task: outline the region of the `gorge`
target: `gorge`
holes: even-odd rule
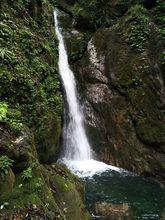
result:
[[[77,98],[76,83],[74,78],[74,74],[69,66],[67,54],[65,47],[63,38],[59,28],[57,14],[55,10],[54,13],[55,27],[59,43],[59,70],[66,94],[67,103],[69,107],[68,110],[69,123],[64,125],[63,140],[64,143],[63,156],[61,159],[62,162],[66,163],[66,165],[72,169],[78,169],[77,172],[81,172],[82,170],[82,175],[85,175],[84,171],[88,173],[92,173],[104,171],[108,168],[120,170],[114,167],[114,168],[98,161],[94,160],[94,155],[92,155],[92,150],[87,138],[83,124],[84,122],[84,116]]]
[[[62,155],[63,157],[58,161],[67,165],[67,166],[74,173],[85,180],[86,184],[86,200],[90,211],[101,215],[96,215],[92,214],[93,219],[163,219],[163,212],[164,210],[163,205],[165,202],[165,190],[158,184],[150,180],[148,180],[126,170],[108,165],[94,159],[94,152],[92,156],[92,150],[85,133],[85,129],[83,126],[84,117],[77,97],[76,84],[74,74],[69,66],[67,52],[64,44],[64,40],[59,27],[57,11],[54,11],[54,16],[57,36],[59,41],[59,70],[65,90],[67,102],[69,106],[68,110],[69,120],[68,124],[64,125],[63,139],[64,144],[63,148],[64,152]],[[115,210],[116,204],[118,204],[118,208]],[[126,209],[130,206],[132,210]],[[126,210],[121,209],[125,206]],[[96,62],[96,57],[93,58]]]
[[[102,0],[22,0],[16,1],[2,0],[0,4],[1,15],[0,30],[0,40],[1,44],[0,53],[1,66],[0,73],[0,219],[57,219],[78,220],[99,219],[164,219],[165,190],[164,186],[165,176],[165,124],[164,53],[164,1],[160,0],[116,0],[112,1]]]

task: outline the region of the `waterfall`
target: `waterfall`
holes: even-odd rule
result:
[[[69,122],[65,126],[65,131],[63,135],[64,143],[64,155],[59,161],[63,163],[76,174],[82,177],[88,176],[92,176],[97,173],[101,173],[107,170],[115,170],[118,172],[122,171],[120,168],[108,165],[102,162],[92,159],[92,151],[86,135],[83,123],[84,119],[83,113],[79,102],[77,96],[77,92],[75,80],[74,75],[69,65],[68,60],[67,52],[65,46],[63,37],[58,23],[57,12],[54,10],[55,31],[59,42],[59,60],[58,65],[59,71],[65,91],[68,105],[68,112]]]
[[[59,71],[64,87],[66,93],[66,97],[68,105],[69,122],[66,126],[66,128],[64,140],[65,146],[64,153],[64,157],[69,160],[88,160],[92,158],[91,150],[90,147],[85,131],[83,124],[84,117],[82,112],[80,106],[77,96],[78,93],[77,93],[75,80],[74,75],[72,71],[69,66],[67,54],[64,43],[63,37],[59,28],[57,17],[57,13],[55,10],[54,13],[55,25],[57,37],[59,41]]]

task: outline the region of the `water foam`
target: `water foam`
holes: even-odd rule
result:
[[[78,160],[80,161],[69,160],[65,158],[63,158],[59,160],[59,162],[65,164],[72,172],[80,177],[84,178],[85,177],[91,177],[95,175],[99,175],[104,172],[109,171],[109,172],[114,171],[120,173],[126,173],[127,171],[121,168],[116,167],[111,165],[108,165],[104,163],[93,159],[87,160]]]

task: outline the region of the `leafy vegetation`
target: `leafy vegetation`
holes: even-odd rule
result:
[[[153,18],[157,25],[158,25],[160,33],[163,37],[164,39],[165,37],[165,16],[164,12],[165,8],[165,2],[162,0],[157,0],[157,5],[153,10]]]
[[[23,124],[21,122],[21,112],[16,109],[11,109],[9,108],[7,103],[5,102],[0,102],[0,122],[4,122],[9,125],[9,129],[10,128],[12,132],[17,133],[18,133],[22,130],[23,126]]]
[[[78,0],[74,1],[71,1],[70,6],[68,2],[69,1],[61,1],[54,3],[63,7],[64,7],[66,11],[68,11],[73,14],[73,16],[79,20],[81,22],[82,19],[88,20],[89,24],[90,24],[88,29],[92,30],[96,30],[100,27],[104,27],[111,26],[120,17],[125,13],[132,3],[132,0],[127,1],[125,0],[105,1],[107,0],[92,0],[94,1],[88,0]],[[79,27],[81,28],[81,24],[80,25]]]
[[[146,48],[150,33],[149,21],[150,21],[148,12],[147,11],[144,7],[140,5],[137,5],[130,9],[129,15],[126,17],[126,21],[128,25],[129,24],[127,29],[124,31],[124,35],[129,45],[134,49],[138,50],[139,52],[143,52],[145,49]]]
[[[48,117],[48,112],[53,113],[54,117],[58,119],[53,123],[60,123],[62,107],[62,97],[61,97],[59,80],[57,70],[58,45],[54,31],[53,25],[49,25],[53,22],[51,14],[48,16],[47,11],[52,10],[50,3],[46,0],[42,7],[45,7],[45,12],[43,11],[41,20],[41,13],[31,10],[31,7],[40,7],[32,3],[31,5],[30,1],[19,1],[15,3],[8,3],[3,5],[3,11],[0,16],[1,20],[0,25],[0,40],[1,44],[0,55],[0,60],[2,64],[0,72],[0,103],[7,103],[0,105],[0,109],[3,113],[0,113],[0,120],[2,120],[10,125],[11,129],[17,133],[22,129],[22,125],[28,126],[33,130],[36,140],[38,141],[40,135],[39,131],[40,127],[44,127],[45,122]],[[21,13],[24,13],[26,11],[25,16],[22,17]]]
[[[37,180],[37,182],[35,184],[35,189],[37,192],[41,192],[42,188],[44,184],[43,180],[41,180],[43,179],[39,177]]]
[[[2,175],[6,174],[5,175],[8,174],[9,168],[13,166],[12,165],[14,161],[9,158],[8,156],[4,155],[5,156],[0,156],[0,168],[1,174],[4,174]]]
[[[4,121],[5,120],[7,116],[6,117],[8,109],[8,105],[4,102],[0,102],[0,122]]]
[[[23,180],[28,180],[32,178],[32,169],[33,168],[29,167],[25,170],[24,169],[22,176]]]
[[[71,63],[72,63],[80,59],[81,59],[87,48],[87,45],[89,41],[92,36],[92,33],[90,32],[84,32],[82,37],[81,38],[80,40],[78,37],[78,41],[76,38],[75,42],[73,38],[72,41],[67,44],[69,52],[70,52],[70,56],[69,58]]]

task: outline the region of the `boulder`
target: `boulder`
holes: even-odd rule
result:
[[[132,220],[133,217],[132,214],[131,210],[128,204],[113,204],[102,202],[104,203],[96,203],[94,207],[94,208],[96,215],[103,216],[104,216],[106,220]]]
[[[7,173],[5,174],[3,174],[0,170],[0,201],[7,201],[9,198],[13,190],[15,180],[15,176],[11,168],[9,168]]]
[[[89,140],[100,160],[110,164],[122,167],[140,174],[147,173],[157,178],[159,172],[163,181],[162,171],[165,167],[164,158],[165,141],[164,137],[165,129],[165,118],[164,113],[165,105],[164,98],[165,94],[163,72],[163,59],[161,42],[163,43],[162,37],[159,33],[158,25],[150,18],[149,13],[142,5],[135,5],[126,13],[118,23],[110,28],[101,28],[96,32],[88,43],[87,50],[82,59],[73,65],[74,70],[78,81],[79,88],[86,118],[85,123]],[[141,34],[139,36],[139,29]]]

